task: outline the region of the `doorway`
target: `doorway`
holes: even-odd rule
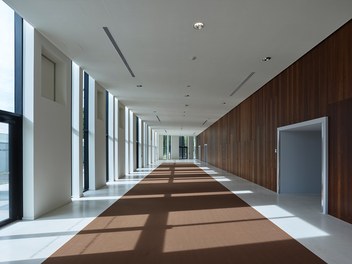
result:
[[[179,139],[179,159],[188,159],[188,149],[189,137],[187,136],[180,136]]]
[[[207,163],[208,162],[207,153],[207,144],[204,144],[204,162]]]
[[[327,215],[328,207],[328,174],[327,176],[328,156],[327,152],[328,142],[327,136],[328,130],[328,121],[326,117],[316,119],[277,128],[277,192],[281,193],[319,195],[320,197],[322,212]]]

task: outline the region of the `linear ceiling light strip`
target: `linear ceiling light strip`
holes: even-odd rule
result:
[[[104,30],[106,34],[110,40],[115,49],[118,53],[132,77],[136,77],[135,76],[128,63],[121,51],[112,35],[109,30],[108,27],[103,27]]]
[[[231,96],[233,96],[246,82],[256,73],[254,72],[251,73],[240,83],[230,95]]]
[[[157,118],[160,123],[161,121],[160,119],[157,114],[156,117]]]
[[[202,125],[202,126],[205,125],[208,120],[205,120]]]

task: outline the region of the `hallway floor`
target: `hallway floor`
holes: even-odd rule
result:
[[[262,187],[211,166],[195,162],[206,172],[286,232],[328,263],[350,263],[352,256],[352,225],[327,215],[320,214],[320,197],[313,196],[279,195]],[[54,252],[114,202],[122,196],[149,173],[153,168],[140,169],[140,170],[101,189],[96,191],[89,191],[84,193],[84,197],[75,200],[71,203],[56,210],[34,221],[20,221],[7,226],[0,229],[0,263],[40,263]]]

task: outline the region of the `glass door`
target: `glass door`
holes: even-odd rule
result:
[[[9,200],[10,202],[9,191],[9,125],[5,123],[0,123],[0,222],[10,218]]]

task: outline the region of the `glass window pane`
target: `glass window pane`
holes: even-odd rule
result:
[[[4,111],[14,112],[14,47],[14,11],[9,7],[2,1],[0,1],[0,110],[6,110]]]
[[[9,131],[8,124],[0,123],[0,222],[9,218]]]

